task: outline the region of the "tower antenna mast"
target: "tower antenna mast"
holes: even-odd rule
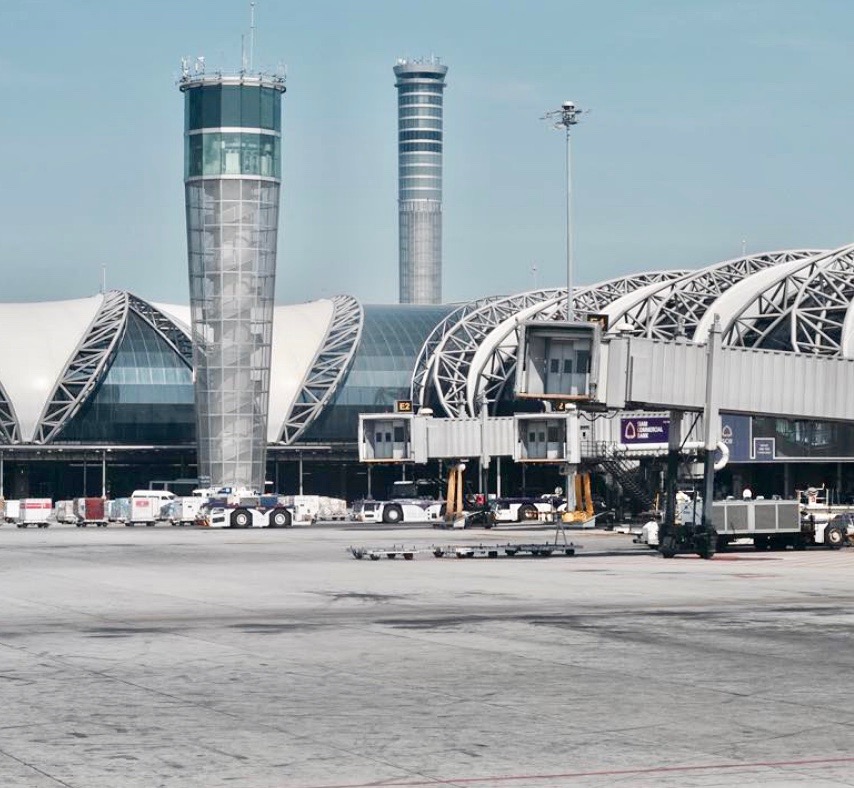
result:
[[[255,29],[255,1],[250,2],[250,31],[249,54],[249,70],[251,71],[254,66],[254,51]]]

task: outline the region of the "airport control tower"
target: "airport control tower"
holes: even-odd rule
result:
[[[398,98],[399,210],[399,303],[438,304],[442,302],[442,196],[443,94],[447,67],[434,58],[426,60],[399,60],[394,68]]]
[[[194,355],[199,478],[210,485],[264,489],[281,162],[281,99],[285,89],[284,78],[245,73],[232,76],[204,73],[202,60],[192,74],[186,64],[179,85],[185,97],[185,184],[191,312]]]

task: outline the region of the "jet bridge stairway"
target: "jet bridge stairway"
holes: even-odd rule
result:
[[[597,465],[604,471],[612,476],[620,485],[625,495],[637,505],[641,511],[649,511],[655,507],[655,498],[640,474],[637,459],[631,458],[616,448],[615,444],[598,442],[584,446],[582,452],[585,456],[585,461],[592,465]]]

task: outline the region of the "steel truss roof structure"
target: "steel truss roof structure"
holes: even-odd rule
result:
[[[477,415],[482,395],[492,407],[515,369],[518,323],[527,320],[561,319],[565,317],[566,289],[550,288],[509,296],[483,300],[457,310],[440,323],[423,346],[413,379],[412,393],[414,402],[419,406],[430,406],[436,401],[447,415],[459,417]],[[574,307],[578,313],[600,312],[611,301],[637,289],[684,275],[684,271],[652,272],[616,278],[594,285],[576,289],[573,295]]]
[[[129,304],[128,294],[120,291],[110,291],[105,294],[95,317],[59,377],[38,421],[33,442],[41,444],[46,443],[56,436],[87,399],[100,382],[121,338],[126,321]]]
[[[843,329],[854,295],[854,244],[781,267],[777,276],[753,282],[746,280],[721,314],[724,343],[732,346],[782,350],[825,355],[842,354]],[[709,322],[708,316],[698,327],[698,334]]]
[[[605,311],[609,314],[611,331],[655,338],[670,339],[678,335],[693,335],[694,328],[713,302],[737,283],[763,269],[813,257],[820,253],[813,250],[789,250],[748,255],[714,265],[653,287],[637,291],[632,295],[614,302]]]
[[[334,395],[348,370],[360,341],[364,320],[364,314],[361,304],[351,296],[338,295],[332,298],[334,311],[326,334],[309,368],[283,426],[280,441],[291,445],[310,425],[317,418]]]
[[[20,431],[17,418],[11,401],[1,383],[0,386],[0,444],[10,444],[20,442]]]
[[[192,370],[193,364],[193,350],[192,339],[186,331],[161,311],[147,302],[128,292],[129,307],[164,339]]]
[[[430,386],[435,358],[435,351],[448,331],[460,320],[469,314],[496,300],[500,300],[504,296],[492,296],[465,303],[455,309],[437,324],[425,341],[419,353],[414,366],[410,387],[410,399],[419,407],[430,407]]]
[[[456,322],[451,325],[439,339],[433,352],[431,383],[437,400],[447,415],[453,417],[469,416],[465,409],[467,372],[473,355],[484,340],[495,327],[506,320],[523,320],[528,313],[539,308],[545,302],[555,302],[566,290],[554,289],[545,289],[489,300],[480,307],[465,314]]]

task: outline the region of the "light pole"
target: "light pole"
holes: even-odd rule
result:
[[[555,129],[565,129],[566,151],[565,159],[566,181],[566,249],[567,271],[567,321],[574,320],[573,302],[572,210],[571,169],[571,127],[579,123],[579,117],[584,111],[576,106],[573,101],[564,101],[560,109],[548,112],[541,118],[551,121]]]

